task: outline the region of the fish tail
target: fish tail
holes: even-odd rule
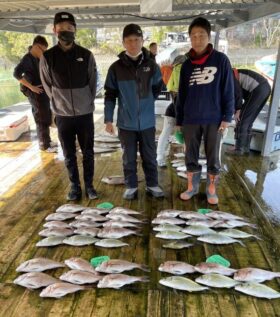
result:
[[[263,239],[256,235],[253,235],[254,238],[258,240],[263,240]]]
[[[242,241],[238,240],[235,241],[237,242],[244,247],[246,247],[244,243]]]
[[[151,272],[151,270],[147,265],[141,264],[140,266],[139,264],[139,269],[140,269],[145,272]]]
[[[143,277],[139,277],[139,281],[147,283],[150,282],[150,281],[149,277],[145,276],[141,276]]]
[[[255,224],[249,224],[247,225],[255,229],[257,228],[257,225]]]

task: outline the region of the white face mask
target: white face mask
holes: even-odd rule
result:
[[[142,52],[141,50],[138,54],[134,56],[130,54],[126,51],[125,54],[131,58],[131,59],[136,60],[142,53]]]

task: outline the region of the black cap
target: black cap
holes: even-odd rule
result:
[[[64,22],[66,21],[70,23],[76,27],[75,19],[73,15],[71,13],[65,12],[59,12],[55,14],[54,21],[54,26],[59,23]]]
[[[135,35],[141,37],[143,37],[143,34],[141,29],[139,25],[135,24],[129,24],[125,26],[123,30],[123,40],[126,36],[127,37],[131,35]]]

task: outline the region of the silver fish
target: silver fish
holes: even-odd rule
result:
[[[207,286],[219,288],[231,288],[241,283],[233,279],[226,276],[214,273],[209,273],[211,274],[202,275],[195,279],[196,282]]]
[[[90,221],[85,221],[77,220],[70,223],[71,228],[72,227],[78,228],[85,227],[90,227],[94,228],[101,227],[102,225],[102,223],[98,223]]]
[[[221,223],[221,221],[217,220],[207,219],[203,220],[197,219],[191,219],[186,222],[187,225],[199,225],[209,227],[214,227]]]
[[[95,270],[91,264],[86,260],[81,258],[73,257],[74,258],[70,258],[64,261],[67,266],[71,269],[74,270],[78,270],[88,272],[95,274],[97,274]]]
[[[97,285],[98,288],[111,288],[118,289],[125,285],[130,284],[137,282],[149,282],[149,279],[145,276],[131,276],[124,274],[109,274],[102,278]]]
[[[114,142],[118,143],[120,142],[119,138],[117,136],[105,135],[98,135],[94,137],[94,141],[98,142],[111,143],[116,143]]]
[[[174,159],[176,160],[172,160],[171,163],[171,164],[180,163],[185,163],[185,161],[181,159]]]
[[[108,220],[109,219],[101,215],[95,214],[96,215],[92,214],[82,214],[75,217],[76,220],[86,221],[97,222],[104,222]]]
[[[89,207],[85,209],[80,213],[83,214],[95,214],[93,215],[97,214],[101,215],[106,214],[108,213],[110,209],[101,208],[93,207]]]
[[[195,270],[200,273],[205,274],[210,274],[214,273],[223,275],[228,276],[230,276],[234,274],[234,273],[238,271],[236,269],[228,268],[219,264],[215,263],[212,263],[202,262],[194,266]]]
[[[98,246],[107,248],[111,248],[127,246],[130,244],[125,243],[120,240],[114,239],[101,239],[101,240],[96,242],[95,245]]]
[[[182,232],[192,235],[197,236],[199,236],[212,233],[216,233],[215,230],[212,229],[208,227],[201,225],[192,225],[182,229]]]
[[[117,221],[126,221],[134,223],[142,223],[145,221],[141,220],[140,220],[134,217],[129,215],[119,214],[111,213],[113,214],[110,214],[106,215],[106,217],[112,220]]]
[[[62,263],[55,261],[51,260],[47,258],[37,257],[39,258],[34,258],[30,260],[26,261],[22,263],[16,268],[16,272],[41,272],[47,270],[61,267],[65,267],[66,266]]]
[[[13,283],[27,288],[30,289],[35,289],[48,286],[57,282],[59,281],[55,278],[47,274],[39,272],[29,272],[31,273],[26,273],[21,275],[15,279]]]
[[[81,246],[93,244],[97,241],[99,241],[100,240],[91,236],[81,235],[73,235],[73,236],[65,238],[62,242],[68,245],[77,246]]]
[[[205,221],[210,220],[208,216],[203,214],[197,213],[199,212],[191,211],[185,211],[179,215],[180,218],[185,219],[199,219]]]
[[[44,229],[45,228],[66,228],[70,229],[72,228],[68,223],[61,221],[50,221],[43,224]]]
[[[63,221],[68,219],[75,218],[77,215],[74,213],[59,212],[57,213],[53,213],[48,215],[45,219],[47,221]]]
[[[188,237],[190,237],[191,236],[182,232],[176,231],[161,231],[156,234],[156,237],[163,239],[172,239],[176,240],[180,239],[184,239]]]
[[[126,227],[135,228],[139,228],[139,224],[132,223],[127,221],[118,221],[110,220],[108,221],[103,223],[102,225],[105,229],[105,227],[116,228],[122,228]]]
[[[173,163],[172,166],[173,167],[175,168],[185,166],[185,162],[176,162],[178,163]]]
[[[43,239],[37,242],[36,245],[38,247],[44,247],[55,246],[61,244],[63,244],[63,239],[64,241],[65,237],[52,236]]]
[[[94,237],[96,237],[100,229],[96,228],[88,227],[81,227],[74,230],[75,235],[76,234],[81,235],[86,235]]]
[[[111,228],[107,227],[100,230],[97,235],[99,238],[103,238],[116,239],[131,235],[141,235],[137,232],[126,228]]]
[[[196,272],[193,266],[187,263],[179,261],[166,261],[159,266],[158,270],[162,272],[165,272],[177,275],[181,275],[189,273],[193,273]]]
[[[238,270],[234,275],[234,279],[238,281],[247,282],[255,282],[259,283],[276,278],[276,277],[280,277],[280,272],[274,272],[256,268],[252,268],[248,267],[250,268],[243,268]]]
[[[116,207],[110,210],[110,214],[114,214],[114,213],[118,214],[131,215],[141,215],[141,212],[126,208],[122,207]]]
[[[170,218],[169,217],[173,218],[178,216],[185,211],[172,209],[167,209],[165,210],[160,211],[157,215],[157,217],[166,217]]]
[[[162,224],[160,225],[159,225],[153,228],[154,231],[171,231],[169,230],[174,231],[182,231],[183,228],[177,225],[167,224]]]
[[[219,219],[228,220],[232,220],[236,219],[240,220],[244,220],[245,219],[241,217],[233,214],[221,211],[212,211],[206,214],[208,215],[206,216],[211,217],[211,218],[221,220]]]
[[[104,177],[100,180],[103,182],[111,185],[118,185],[125,184],[124,176],[118,175],[113,175],[115,176],[110,176]]]
[[[253,237],[259,240],[262,240],[258,236],[250,234],[246,232],[236,229],[227,229],[219,232],[221,234],[234,238],[246,238]]]
[[[64,282],[60,282],[50,285],[41,291],[43,292],[40,293],[40,297],[50,297],[59,298],[65,296],[66,294],[73,293],[80,290],[84,290],[86,288],[85,287],[80,285],[76,285]]]
[[[247,226],[254,228],[256,228],[258,227],[254,224],[249,223],[241,220],[237,220],[233,219],[234,220],[227,220],[223,222],[221,222],[215,225],[215,227],[224,228],[231,228]]]
[[[262,298],[272,299],[276,298],[280,298],[280,293],[269,287],[263,284],[256,283],[252,282],[248,283],[243,283],[236,286],[235,285],[235,290],[255,297]]]
[[[76,270],[71,270],[63,274],[59,277],[60,280],[68,282],[74,284],[82,285],[83,284],[90,284],[95,283],[102,279],[103,277],[103,275],[88,272],[84,271]]]
[[[179,250],[179,249],[188,248],[192,246],[193,246],[193,244],[182,241],[174,241],[167,244],[165,244],[164,243],[163,248]]]
[[[226,236],[218,233],[214,233],[216,234],[209,234],[203,235],[197,238],[198,241],[201,241],[212,244],[225,244],[238,243],[244,247],[246,246],[240,241]]]
[[[96,271],[104,273],[110,273],[108,274],[115,273],[121,273],[125,271],[129,271],[137,268],[141,270],[146,272],[150,272],[150,269],[145,265],[117,259],[112,259],[102,263],[95,268]]]
[[[86,208],[86,207],[80,205],[70,204],[65,204],[56,209],[56,212],[58,212],[73,213],[80,212]]]
[[[158,217],[153,220],[152,219],[152,224],[158,225],[163,224],[169,224],[178,225],[185,224],[185,221],[181,219],[169,217]]]
[[[69,236],[73,234],[73,230],[68,228],[49,228],[42,230],[38,233],[40,236],[47,237],[56,236],[60,237],[64,237]]]
[[[194,292],[206,290],[209,288],[207,287],[202,286],[191,280],[187,278],[179,276],[172,276],[170,277],[164,278],[159,280],[159,283],[165,286],[176,289],[183,290],[190,292]]]

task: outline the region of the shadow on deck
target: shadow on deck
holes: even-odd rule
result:
[[[7,143],[0,143],[0,178],[3,185],[0,203],[0,226],[1,230],[0,251],[0,316],[84,316],[126,316],[130,317],[185,316],[227,316],[258,316],[263,317],[280,316],[280,299],[272,300],[263,300],[244,295],[232,290],[217,289],[195,294],[170,290],[158,284],[158,280],[165,275],[157,270],[158,266],[166,260],[176,260],[185,261],[193,265],[213,254],[220,254],[229,260],[234,268],[251,266],[280,272],[279,254],[280,242],[279,238],[280,228],[280,173],[279,156],[275,155],[269,159],[263,159],[253,154],[247,157],[237,158],[228,158],[223,155],[223,169],[219,190],[219,209],[247,217],[259,227],[253,232],[264,240],[246,240],[246,248],[239,245],[216,246],[202,243],[180,251],[162,249],[163,241],[156,239],[151,229],[150,222],[160,210],[168,208],[191,210],[209,207],[204,194],[205,184],[201,183],[201,193],[188,202],[183,202],[178,199],[178,195],[185,187],[185,180],[178,177],[171,166],[159,170],[159,180],[166,193],[166,199],[159,200],[146,196],[144,182],[140,183],[138,200],[127,202],[122,199],[123,186],[106,185],[100,181],[103,176],[122,174],[121,155],[120,151],[110,155],[95,155],[95,185],[100,195],[99,200],[90,202],[84,198],[80,204],[94,206],[101,202],[110,201],[116,206],[122,206],[143,211],[143,217],[150,220],[143,230],[143,237],[135,237],[125,239],[131,246],[115,250],[103,249],[91,246],[85,247],[60,246],[51,248],[38,248],[34,245],[40,238],[37,233],[41,230],[45,217],[63,203],[69,187],[61,153],[57,156],[50,154],[39,154],[36,141],[27,134],[19,142]],[[101,255],[108,255],[112,258],[119,258],[146,264],[151,267],[150,284],[136,284],[120,290],[92,289],[66,296],[58,300],[39,298],[39,291],[30,291],[11,283],[17,275],[15,268],[22,262],[34,257],[42,256],[61,261],[73,256],[80,256],[86,259]],[[265,283],[276,290],[280,290],[280,285],[276,279]],[[100,119],[96,124],[96,130],[102,130],[103,124]],[[55,270],[55,276],[61,275],[62,269]],[[141,166],[139,162],[139,174],[143,175]],[[22,171],[22,178],[17,176]]]

